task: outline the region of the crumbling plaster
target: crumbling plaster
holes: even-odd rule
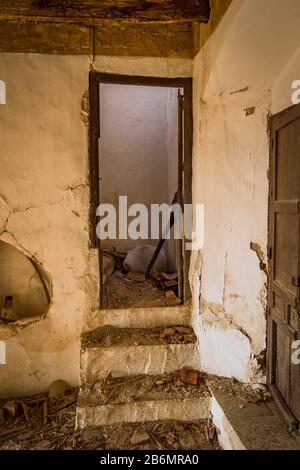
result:
[[[89,70],[93,69],[103,72],[158,76],[191,76],[193,62],[189,60],[174,59],[118,58],[79,56],[68,56],[1,53],[0,58],[0,74],[7,86],[7,104],[0,107],[0,151],[1,173],[0,210],[0,240],[10,243],[28,256],[34,257],[51,277],[53,296],[49,311],[45,318],[19,321],[12,326],[0,326],[0,340],[5,340],[7,353],[7,365],[0,365],[0,395],[25,394],[42,391],[56,378],[64,379],[72,385],[79,385],[80,334],[88,328],[87,323],[89,313],[97,311],[99,290],[97,251],[89,248],[89,204],[87,124],[88,120],[87,96]]]
[[[190,274],[193,296],[193,323],[199,338],[200,366],[208,372],[235,377],[243,381],[264,380],[264,374],[259,371],[258,360],[265,348],[266,273],[260,269],[260,260],[250,244],[255,243],[266,258],[268,183],[268,153],[267,116],[290,105],[290,85],[299,69],[299,0],[287,0],[283,9],[281,0],[234,0],[220,24],[194,60],[194,140],[193,163],[193,202],[204,203],[206,212],[205,245],[201,252],[192,254]],[[79,382],[80,333],[86,329],[89,313],[97,310],[98,294],[97,253],[89,248],[88,217],[89,202],[87,140],[87,94],[89,69],[103,72],[150,76],[193,76],[193,60],[131,57],[113,57],[67,56],[2,53],[0,57],[0,79],[5,81],[7,90],[7,104],[0,107],[0,133],[1,144],[0,239],[13,245],[39,262],[52,278],[53,299],[48,314],[44,319],[0,328],[0,340],[5,339],[7,347],[7,365],[0,367],[0,393],[9,395],[43,391],[53,379],[61,378],[76,386]]]
[[[299,72],[300,6],[298,0],[288,0],[283,9],[281,0],[234,0],[219,26],[195,59],[194,68],[194,141],[193,164],[193,193],[194,203],[205,203],[205,244],[201,253],[193,253],[190,272],[193,294],[193,322],[199,338],[201,367],[208,372],[239,379],[243,381],[265,381],[264,371],[260,367],[266,345],[266,267],[268,192],[268,166],[269,158],[268,115],[291,106],[291,84]]]
[[[94,301],[90,272],[93,259],[89,250],[88,215],[89,198],[87,144],[87,130],[81,119],[81,99],[87,87],[88,81],[89,59],[85,57],[65,57],[15,54],[0,54],[1,79],[5,80],[7,91],[7,104],[0,109],[1,147],[1,200],[0,239],[15,246],[27,255],[35,258],[51,276],[53,296],[49,312],[46,317],[38,321],[1,328],[0,339],[5,339],[7,352],[7,364],[0,367],[0,394],[27,393],[43,390],[56,378],[63,378],[73,385],[79,382],[79,368],[80,334],[84,320]]]

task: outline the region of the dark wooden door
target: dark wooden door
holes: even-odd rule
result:
[[[295,106],[273,117],[271,124],[270,181],[269,224],[269,255],[268,330],[268,380],[270,391],[281,409],[291,429],[299,426],[300,416],[300,364],[292,363],[293,342],[300,338],[300,202],[300,106]]]

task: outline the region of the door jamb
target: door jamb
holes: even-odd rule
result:
[[[93,71],[89,72],[89,168],[90,190],[90,209],[89,214],[90,236],[90,247],[98,249],[100,281],[99,304],[101,309],[101,299],[103,299],[103,270],[101,250],[101,245],[100,241],[96,235],[97,220],[96,215],[96,210],[100,203],[99,174],[98,144],[100,136],[100,97],[99,88],[101,83],[142,86],[152,86],[174,88],[182,88],[184,91],[184,197],[183,204],[192,204],[192,156],[193,134],[193,111],[192,101],[193,95],[192,82],[192,78],[170,78],[152,77],[132,76],[113,74],[109,74]],[[191,295],[189,281],[190,251],[185,250],[183,270],[184,284],[184,304],[188,301]]]

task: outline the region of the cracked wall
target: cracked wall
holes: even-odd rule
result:
[[[268,154],[267,116],[290,106],[290,83],[298,78],[300,60],[299,37],[299,0],[287,0],[288,4],[283,10],[281,1],[233,0],[221,23],[196,57],[194,66],[194,110],[193,201],[206,204],[205,246],[201,253],[192,253],[190,274],[193,296],[193,323],[199,339],[201,366],[206,371],[245,380],[265,380],[259,369],[265,347],[266,274],[261,268],[261,256],[266,257],[267,232]],[[31,319],[0,328],[0,339],[7,343],[7,365],[0,367],[0,394],[35,393],[45,389],[54,379],[61,378],[73,385],[79,384],[80,333],[88,328],[87,323],[91,313],[97,311],[98,283],[97,253],[89,248],[89,198],[87,144],[87,104],[88,72],[92,68],[103,72],[150,76],[191,76],[193,64],[192,60],[137,57],[112,57],[66,56],[23,54],[0,54],[0,78],[6,82],[6,104],[0,107],[0,137],[1,141],[0,240],[10,243],[27,255],[35,258],[51,276],[53,297],[47,317],[38,321]],[[260,248],[258,256],[251,243]],[[286,38],[279,45],[277,37]]]
[[[34,257],[51,276],[53,296],[48,315],[40,320],[23,320],[12,325],[0,327],[0,338],[6,341],[7,365],[0,367],[0,394],[27,393],[38,392],[45,389],[54,379],[63,378],[73,385],[79,384],[79,367],[80,335],[85,316],[90,309],[94,299],[89,285],[92,260],[89,251],[88,214],[89,196],[87,146],[87,131],[81,120],[81,99],[88,85],[89,61],[87,57],[63,57],[14,54],[0,54],[1,77],[5,80],[7,91],[7,104],[0,109],[1,156],[0,239],[14,246],[30,257]]]
[[[202,252],[192,256],[190,275],[193,293],[193,322],[199,338],[201,367],[208,372],[248,381],[265,381],[265,374],[261,369],[266,345],[266,318],[268,177],[269,145],[267,127],[269,114],[291,106],[291,84],[299,70],[300,12],[298,0],[289,0],[283,12],[281,0],[263,3],[259,0],[233,0],[220,25],[196,57],[194,67],[194,134],[193,191],[194,202],[205,203],[205,244]],[[277,37],[285,38],[279,46]]]
[[[182,59],[69,56],[1,53],[0,58],[0,77],[6,84],[6,105],[0,106],[0,150],[1,172],[0,207],[0,240],[9,243],[37,261],[51,277],[53,296],[47,317],[41,319],[29,318],[18,321],[11,326],[0,326],[0,339],[6,342],[7,364],[0,367],[0,395],[15,395],[39,392],[46,389],[51,382],[57,379],[64,379],[72,385],[79,385],[80,334],[88,328],[88,321],[98,308],[99,285],[97,252],[89,248],[89,203],[87,126],[88,122],[87,93],[90,68],[103,72],[158,76],[191,76],[193,61]]]

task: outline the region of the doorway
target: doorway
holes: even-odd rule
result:
[[[174,306],[187,302],[190,297],[188,277],[189,253],[185,248],[184,235],[175,240],[174,214],[170,213],[167,220],[159,212],[158,227],[155,231],[152,209],[156,207],[179,205],[183,213],[185,205],[191,203],[192,115],[192,79],[169,79],[113,75],[91,72],[89,93],[90,109],[90,153],[91,203],[90,209],[91,245],[99,249],[100,291],[99,301],[100,308],[109,309]],[[106,230],[109,234],[108,238],[99,237],[99,228],[103,221],[103,213],[95,213],[100,204],[102,208],[110,205],[115,208],[116,229],[114,235],[107,225]],[[137,209],[137,205],[143,205],[147,213],[147,229],[136,223],[137,216],[146,215]],[[136,230],[134,237],[130,231],[133,224]]]
[[[300,365],[293,360],[293,347],[296,341],[300,339],[300,110],[299,106],[295,106],[271,118],[270,181],[269,210],[269,272],[268,307],[268,382],[271,393],[292,431],[299,426],[300,418]]]

